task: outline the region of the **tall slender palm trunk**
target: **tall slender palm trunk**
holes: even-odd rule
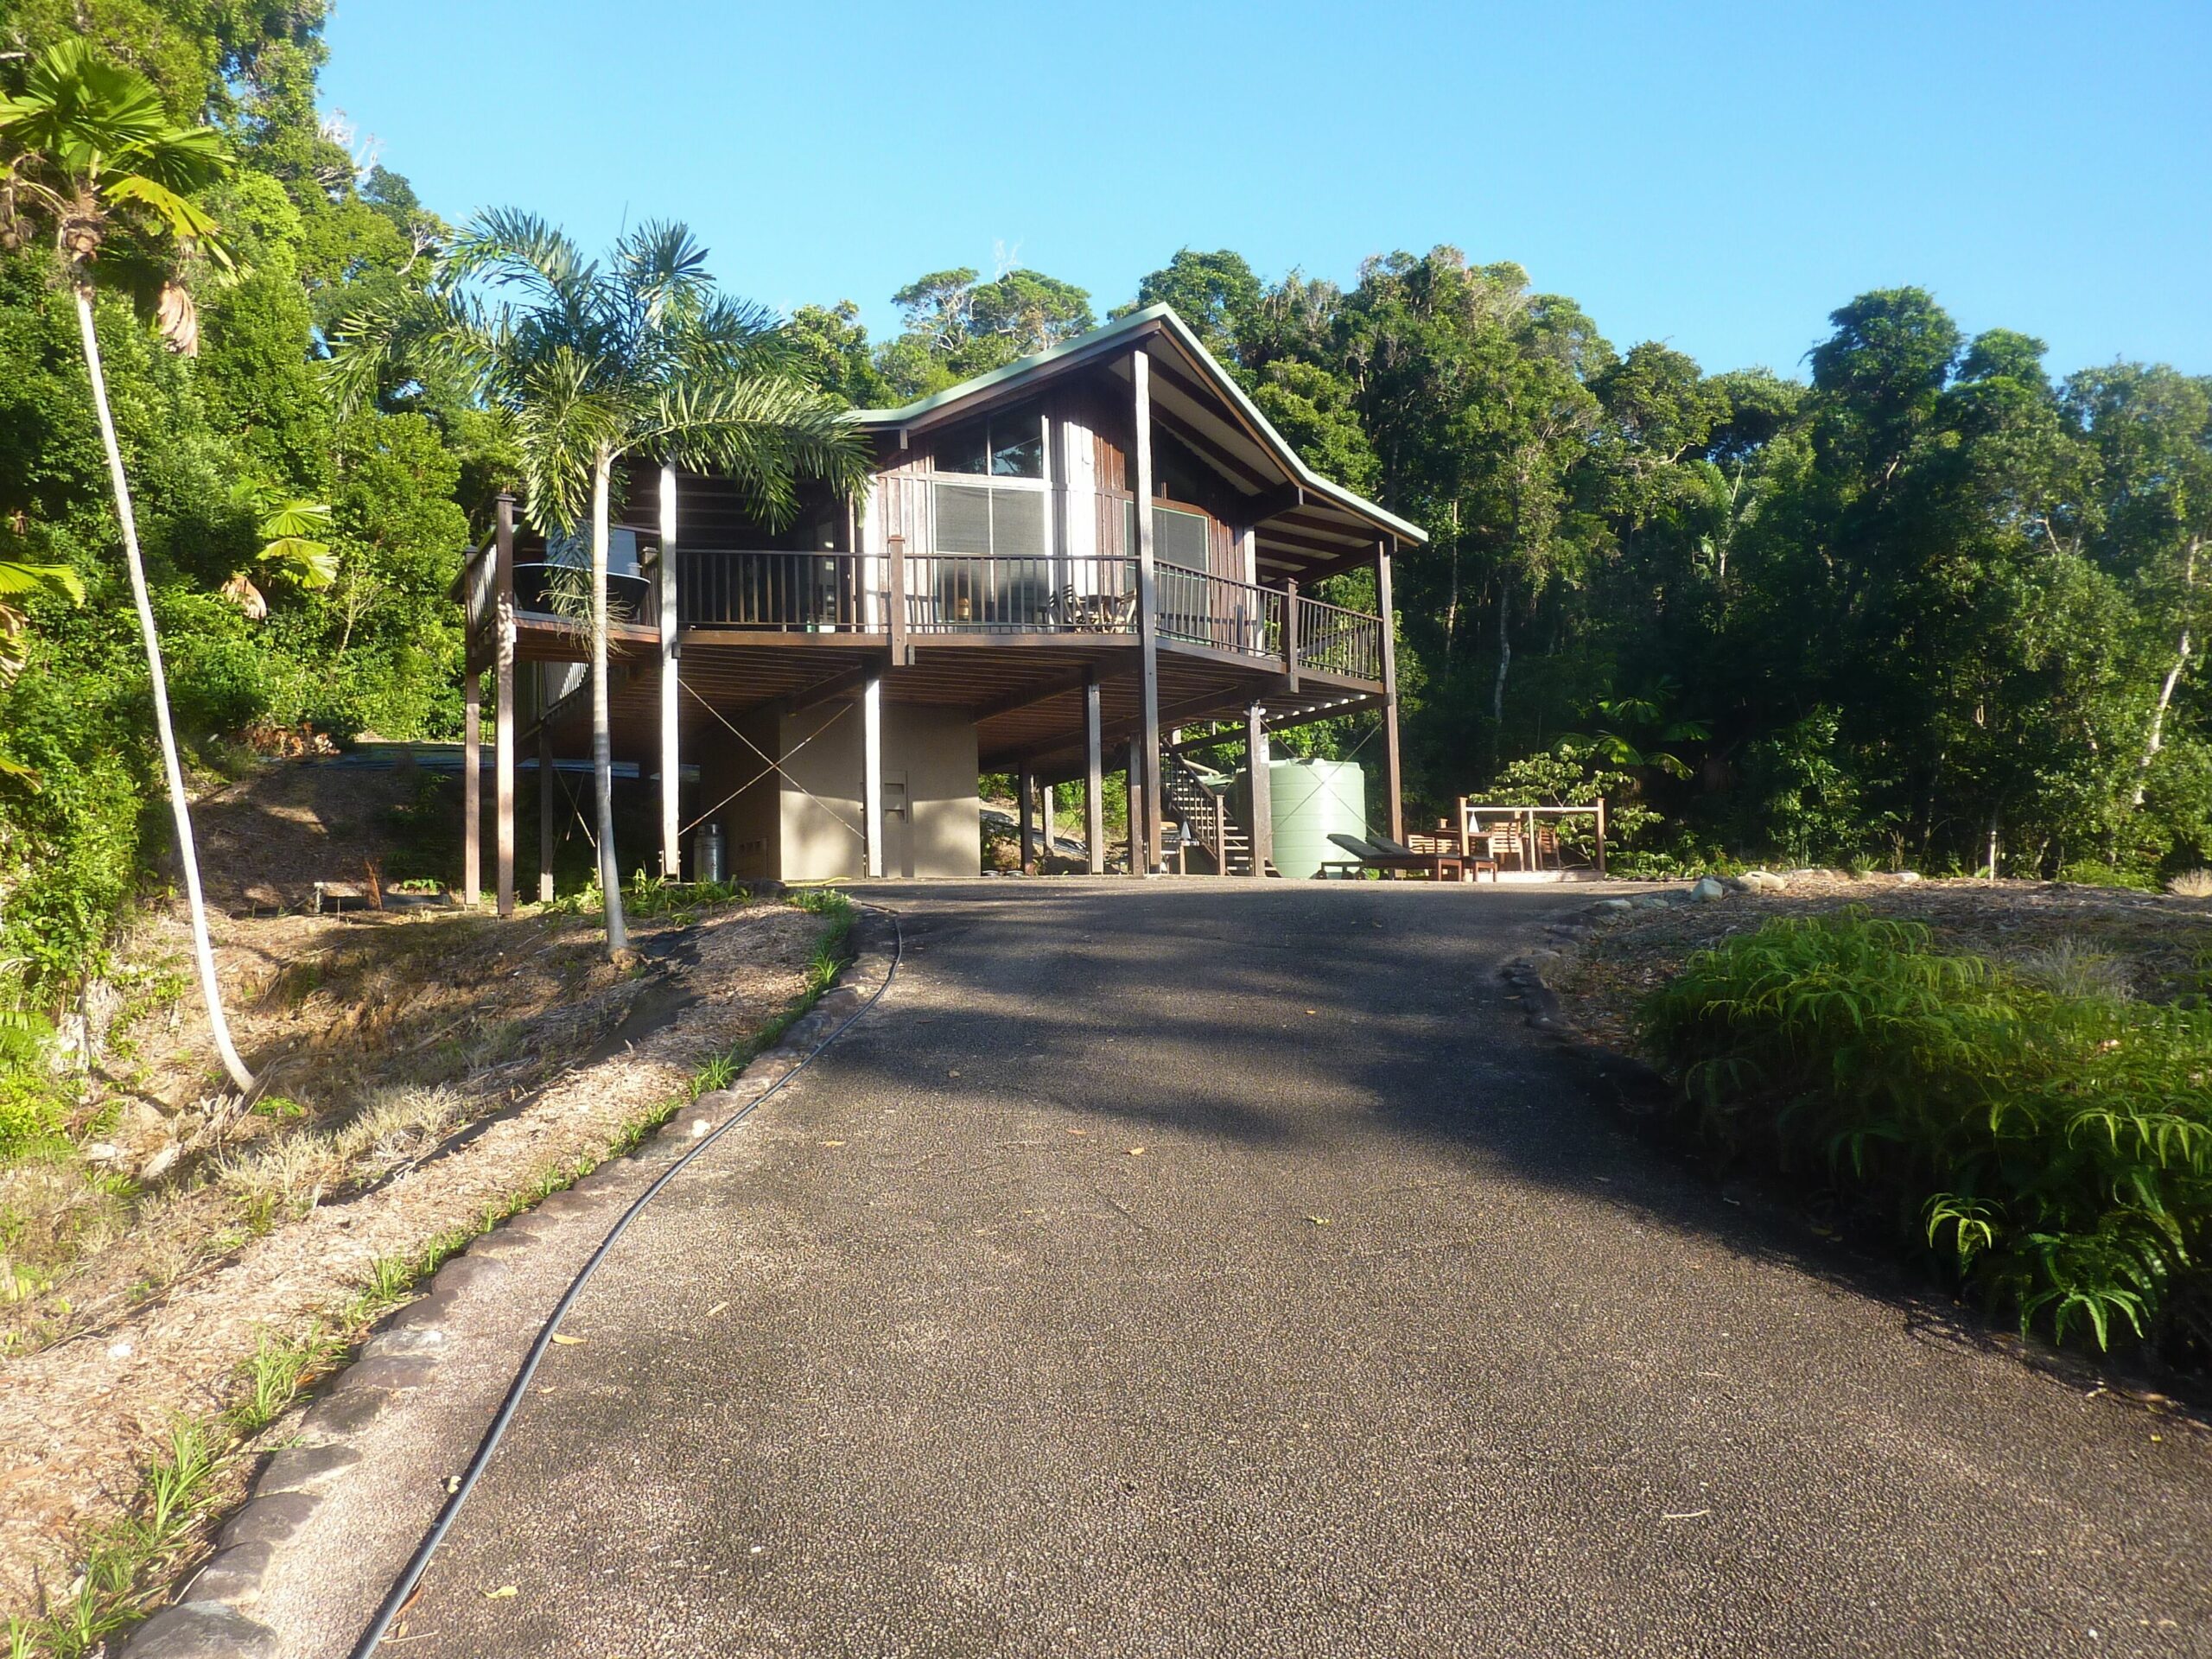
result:
[[[626,953],[628,947],[613,822],[610,692],[608,682],[608,581],[611,457],[602,453],[594,465],[590,632],[594,767],[600,878],[603,898],[607,951],[612,957]]]
[[[198,870],[196,849],[167,693],[165,674],[137,534],[131,499],[112,420],[97,339],[91,289],[81,282],[73,284],[84,352],[123,536],[130,585],[149,666],[151,696],[176,836],[198,971],[213,1036],[228,1076],[242,1092],[251,1092],[256,1081],[237,1051],[224,1013]]]

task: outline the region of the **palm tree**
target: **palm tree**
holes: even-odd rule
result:
[[[397,377],[456,373],[511,424],[523,459],[528,518],[549,536],[575,533],[588,517],[590,556],[588,607],[598,857],[609,955],[620,961],[628,951],[613,829],[607,667],[607,551],[616,466],[628,456],[727,475],[741,486],[756,518],[776,526],[797,512],[797,480],[811,475],[849,492],[866,471],[859,435],[836,404],[803,380],[788,334],[766,310],[719,295],[705,267],[707,251],[681,223],[650,223],[620,238],[605,264],[586,260],[572,240],[535,216],[507,209],[481,215],[455,237],[424,289],[341,325],[348,344],[332,365],[347,401],[358,402]]]
[[[209,127],[181,125],[169,119],[153,86],[138,73],[104,60],[82,40],[67,40],[49,49],[29,68],[21,96],[0,96],[0,247],[21,247],[42,223],[50,234],[74,299],[82,346],[119,520],[132,594],[148,661],[152,701],[177,839],[198,969],[213,1038],[228,1076],[241,1091],[251,1092],[256,1081],[237,1052],[224,1014],[207,919],[181,766],[171,721],[163,664],[136,529],[131,498],[110,407],[95,326],[96,263],[112,236],[121,234],[140,245],[165,237],[225,264],[212,219],[189,198],[225,174],[229,161],[219,136]],[[195,333],[183,288],[172,280],[163,287],[164,325],[179,339]]]

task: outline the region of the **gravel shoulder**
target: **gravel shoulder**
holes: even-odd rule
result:
[[[413,1260],[436,1241],[479,1230],[486,1220],[601,1156],[638,1116],[683,1096],[702,1060],[756,1033],[798,995],[823,925],[819,916],[761,903],[708,913],[693,926],[641,929],[645,948],[662,953],[652,971],[632,979],[567,961],[588,943],[588,922],[551,918],[501,925],[473,918],[405,923],[404,984],[427,976],[448,1001],[464,1004],[471,963],[535,998],[531,1018],[498,1005],[491,1023],[518,1028],[488,1053],[461,1052],[435,1133],[409,1137],[376,1179],[333,1190],[282,1181],[264,1227],[217,1235],[207,1218],[238,1201],[219,1179],[197,1179],[77,1265],[49,1296],[67,1323],[0,1364],[0,1607],[31,1611],[65,1592],[86,1530],[117,1518],[136,1493],[139,1465],[173,1421],[222,1409],[264,1333],[292,1337],[320,1321],[327,1330],[378,1263]],[[436,1048],[378,1017],[378,1002],[340,1000],[318,1014],[341,1030],[301,1082],[312,1088],[319,1065],[353,1084],[373,1073],[361,1057],[381,1047],[389,1063]],[[157,1294],[130,1293],[164,1226],[194,1247]],[[76,1313],[105,1295],[116,1311],[92,1322]],[[350,1090],[332,1090],[333,1116],[343,1119]],[[279,1445],[292,1425],[280,1421],[263,1439]],[[256,926],[297,926],[232,922],[230,941]],[[442,960],[422,950],[442,938],[451,949]],[[232,1156],[266,1151],[251,1137]]]

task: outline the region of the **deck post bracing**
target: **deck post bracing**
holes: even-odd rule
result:
[[[550,904],[555,896],[554,886],[555,811],[556,785],[550,728],[541,718],[537,734],[539,849],[538,902]]]
[[[1104,874],[1104,835],[1103,795],[1102,690],[1095,671],[1087,678],[1084,688],[1084,715],[1086,758],[1084,806],[1087,862],[1090,874]]]
[[[1390,839],[1402,844],[1404,838],[1403,786],[1395,674],[1395,623],[1392,583],[1392,546],[1386,537],[1376,543],[1377,603],[1381,626],[1380,642],[1384,689],[1383,710],[1387,800]]]
[[[1246,713],[1247,764],[1249,801],[1252,875],[1263,878],[1272,857],[1272,814],[1270,759],[1265,721],[1265,705],[1255,702]]]
[[[865,842],[865,874],[871,879],[880,879],[885,874],[882,779],[883,780],[881,675],[871,674],[864,683],[861,698],[863,770],[862,789]]]
[[[503,491],[497,499],[494,579],[495,634],[495,880],[497,915],[511,918],[515,908],[515,807],[518,739],[515,691],[517,638],[514,597],[514,497]]]
[[[681,877],[680,830],[680,674],[677,579],[677,474],[672,466],[660,468],[658,507],[660,544],[657,575],[660,639],[659,726],[661,863],[663,878],[674,881]]]
[[[1154,519],[1154,473],[1149,356],[1141,345],[1131,355],[1135,424],[1133,480],[1137,537],[1138,618],[1141,660],[1141,757],[1145,807],[1140,856],[1135,829],[1132,834],[1132,865],[1149,874],[1161,868],[1161,835],[1157,602]]]
[[[470,671],[464,675],[464,725],[462,765],[462,806],[464,820],[462,882],[462,904],[473,909],[480,899],[481,778],[480,774],[481,672]]]
[[[1017,772],[1016,791],[1018,808],[1019,839],[1018,867],[1025,873],[1033,873],[1036,860],[1035,822],[1036,782],[1034,772],[1026,763]]]

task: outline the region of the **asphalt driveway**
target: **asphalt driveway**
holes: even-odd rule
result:
[[[815,1069],[696,1164],[638,1224],[588,1293],[426,1583],[395,1656],[1503,1655],[2049,1655],[2212,1653],[2212,1452],[2198,1434],[2032,1370],[1936,1317],[1855,1281],[1818,1237],[1758,1218],[1649,1149],[1505,1003],[1495,970],[1565,899],[1552,892],[1371,885],[1008,881],[880,891],[904,915],[907,961],[890,995]]]

